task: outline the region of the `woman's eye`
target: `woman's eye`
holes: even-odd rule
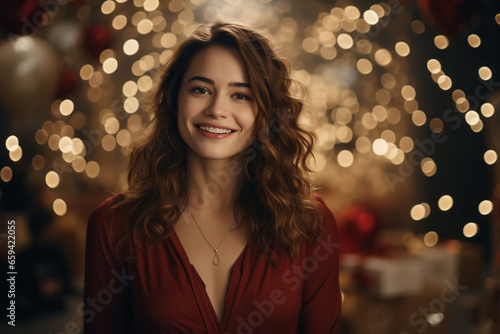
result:
[[[191,91],[196,93],[203,94],[209,94],[209,91],[206,89],[202,87],[194,87]]]
[[[243,94],[239,93],[238,93],[234,95],[236,99],[246,100],[250,100],[251,99],[247,96]]]

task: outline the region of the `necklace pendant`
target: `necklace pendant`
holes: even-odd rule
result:
[[[214,254],[213,259],[212,261],[214,265],[219,265],[221,261],[219,256],[218,254],[218,250],[214,250]]]

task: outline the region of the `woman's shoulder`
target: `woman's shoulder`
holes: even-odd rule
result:
[[[115,194],[107,198],[96,207],[92,212],[88,220],[88,224],[87,229],[100,230],[102,233],[105,229],[106,233],[117,234],[117,228],[122,224],[118,223],[127,217],[126,212],[126,208],[122,207],[119,207],[115,209],[115,205],[119,204],[123,200],[125,195],[122,193],[118,193],[120,194]]]
[[[314,244],[317,244],[318,242],[323,245],[325,242],[329,244],[333,244],[338,248],[338,233],[336,220],[332,212],[321,196],[314,192],[311,196],[316,202],[318,206],[318,214],[323,217],[323,222],[322,231],[321,235],[317,237]]]
[[[323,199],[318,193],[312,193],[311,196],[316,202],[318,207],[318,213],[324,217],[325,219],[325,228],[331,227],[336,227],[336,221],[334,216],[332,212]]]

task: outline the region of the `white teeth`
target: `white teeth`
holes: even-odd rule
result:
[[[208,132],[213,133],[219,134],[224,133],[231,133],[231,130],[225,129],[216,128],[210,127],[200,126],[200,130],[201,129]]]

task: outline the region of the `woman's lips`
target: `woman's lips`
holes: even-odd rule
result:
[[[203,130],[197,126],[196,127],[197,131],[198,131],[203,135],[208,138],[215,139],[222,139],[227,137],[233,134],[235,131],[228,133],[213,133]]]

